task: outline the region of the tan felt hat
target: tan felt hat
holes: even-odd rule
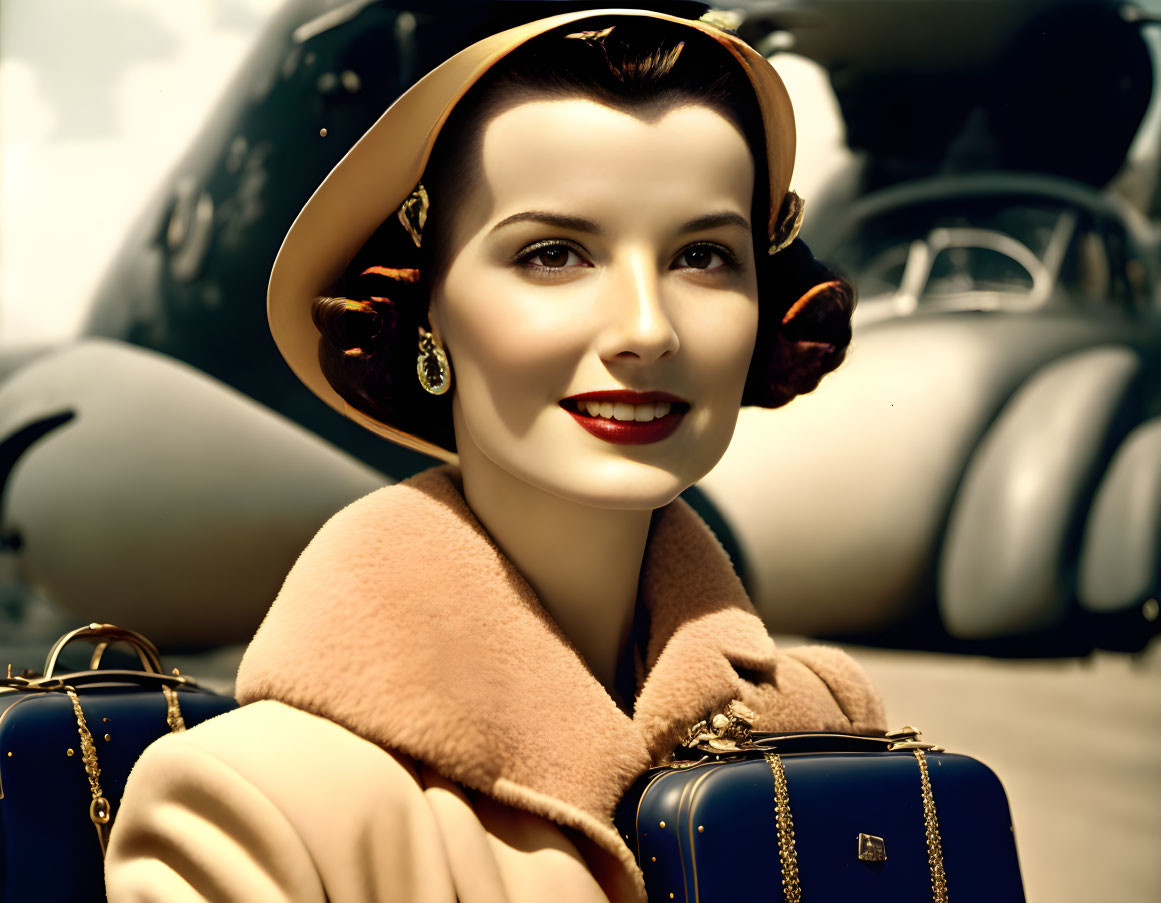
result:
[[[710,37],[730,52],[752,83],[764,122],[771,195],[769,232],[771,240],[784,245],[774,235],[788,214],[784,207],[794,162],[795,134],[792,105],[783,83],[769,62],[739,37],[707,23],[644,10],[598,9],[564,14],[531,22],[487,37],[454,55],[420,80],[392,104],[331,171],[295,219],[277,255],[268,287],[267,312],[272,335],[283,357],[304,384],[329,405],[374,432],[397,443],[445,460],[457,460],[453,452],[365,414],[348,404],[325,378],[319,360],[319,333],[311,318],[312,302],[338,279],[363,245],[386,219],[396,214],[418,184],[440,130],[458,101],[492,66],[522,44],[554,29],[590,19],[651,18],[681,25]]]

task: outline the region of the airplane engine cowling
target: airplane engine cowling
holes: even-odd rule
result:
[[[1081,605],[1094,612],[1110,612],[1141,607],[1145,618],[1157,619],[1157,598],[1161,589],[1161,417],[1155,417],[1131,431],[1118,449],[1098,490],[1085,529],[1079,567],[1078,594]]]
[[[755,606],[775,633],[870,638],[938,610],[945,634],[923,633],[923,642],[991,640],[1053,625],[1071,601],[1073,540],[1088,511],[1088,496],[1107,463],[1119,420],[1136,416],[1128,384],[1150,355],[1138,348],[1129,323],[1111,316],[1102,320],[1066,311],[1029,315],[964,312],[902,317],[875,323],[856,332],[847,360],[812,393],[776,410],[743,409],[733,441],[720,463],[698,486],[730,527],[740,553],[740,566]],[[1043,525],[1033,517],[1016,525],[992,495],[1016,479],[1014,452],[1005,447],[988,468],[984,439],[1016,399],[1072,359],[1108,371],[1103,397],[1087,369],[1054,398],[1070,416],[1068,427],[1089,441],[1082,456],[1078,439],[1060,465],[1061,481],[1043,494]],[[1023,544],[1009,551],[1019,566],[1004,567],[997,548],[1009,534]],[[1032,423],[1023,467],[1036,469],[1037,424]],[[1034,615],[1026,615],[1031,583],[1046,588]],[[998,478],[973,490],[971,474],[981,468]],[[1031,568],[1033,552],[1044,565]]]
[[[242,643],[250,639],[298,553],[332,512],[390,480],[270,410],[192,368],[163,355],[113,341],[88,340],[36,359],[0,385],[0,441],[45,418],[68,411],[75,415],[29,445],[9,473],[0,502],[0,535],[16,537],[18,564],[23,580],[80,620],[110,622],[141,631],[163,645]]]
[[[1142,367],[1138,354],[1120,345],[1106,345],[1065,356],[1042,369],[1017,392],[985,434],[968,467],[952,511],[940,562],[940,608],[944,623],[954,636],[973,638],[1010,635],[1050,627],[1068,612],[1076,550],[1073,536],[1088,507],[1093,478],[1104,470],[1107,438]]]

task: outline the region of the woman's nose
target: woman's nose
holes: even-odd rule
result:
[[[601,337],[599,351],[603,360],[610,361],[651,363],[676,353],[680,345],[679,338],[665,305],[661,275],[657,271],[655,263],[644,254],[623,267],[608,299],[610,314],[608,326]]]

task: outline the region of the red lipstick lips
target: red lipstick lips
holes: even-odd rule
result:
[[[655,443],[669,437],[679,426],[682,418],[689,409],[689,404],[676,396],[662,392],[636,392],[625,390],[605,390],[570,396],[559,403],[583,428],[596,437],[615,444],[630,445]],[[616,419],[614,412],[621,415],[632,414],[628,419]],[[629,406],[634,409],[630,413],[622,406]],[[647,420],[636,418],[650,415]]]

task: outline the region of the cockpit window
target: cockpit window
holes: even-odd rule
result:
[[[890,301],[897,314],[920,308],[1026,310],[1055,306],[1137,308],[1147,304],[1148,291],[1140,261],[1131,257],[1123,223],[1051,198],[986,197],[946,198],[893,210],[863,220],[854,235],[833,252],[834,261],[854,278],[864,302]]]

